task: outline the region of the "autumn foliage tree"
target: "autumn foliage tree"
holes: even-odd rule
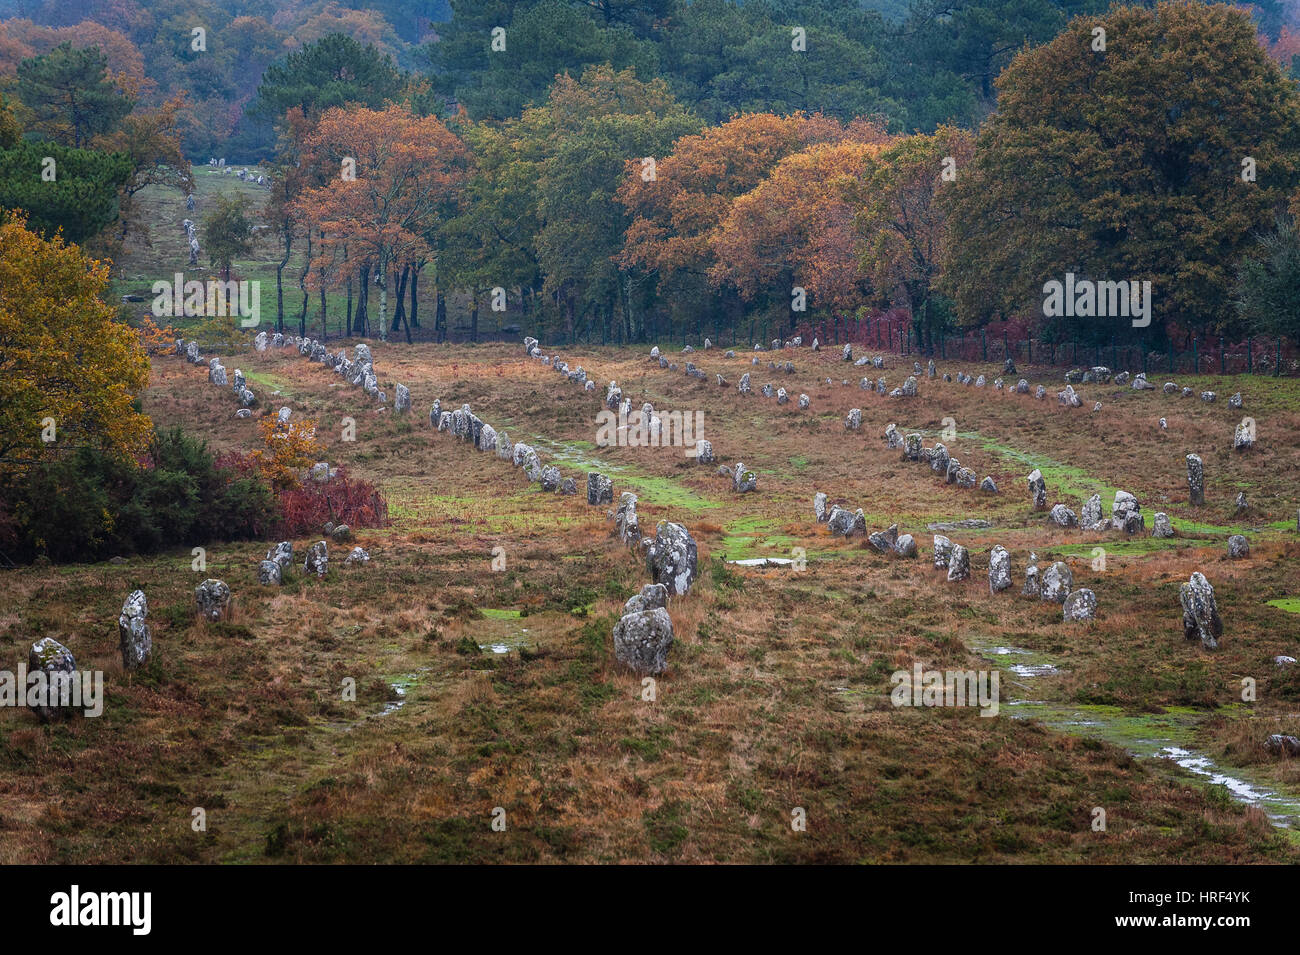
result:
[[[967,323],[1020,311],[1040,313],[1046,281],[1063,281],[1067,272],[1096,280],[1151,280],[1153,326],[1224,330],[1236,320],[1231,295],[1238,261],[1300,182],[1300,102],[1294,85],[1260,47],[1249,15],[1223,5],[1160,3],[1154,10],[1117,6],[1101,17],[1076,19],[1050,43],[1021,51],[999,79],[999,108],[979,136],[975,155],[948,195],[950,230],[944,284]],[[1089,319],[1058,331],[1100,341],[1135,334],[1129,320]],[[1094,26],[1106,30],[1106,50],[1094,50]]]
[[[467,174],[467,153],[462,142],[436,118],[419,116],[403,105],[379,110],[360,108],[327,110],[303,142],[303,163],[323,172],[324,184],[306,188],[294,205],[298,217],[323,236],[311,268],[336,273],[335,253],[344,245],[349,256],[373,269],[374,280],[379,289],[379,330],[386,338],[387,292],[392,269],[430,253],[425,235],[449,214],[449,206]]]
[[[102,300],[108,284],[108,264],[88,259],[79,247],[65,242],[59,234],[47,240],[26,229],[22,218],[0,216],[0,469],[40,459],[44,452],[86,447],[122,455],[136,455],[146,448],[152,432],[149,420],[134,407],[137,396],[147,384],[148,360],[133,330],[115,321],[114,310]]]
[[[936,302],[935,287],[940,274],[949,227],[946,207],[939,201],[940,191],[958,179],[970,161],[974,148],[973,137],[965,130],[942,126],[934,135],[919,134],[902,138],[869,159],[859,180],[846,182],[847,196],[859,205],[856,224],[861,240],[861,268],[871,279],[883,304],[889,304],[894,290],[902,290],[910,310],[916,340],[932,351],[935,335],[949,319],[946,303]]]
[[[863,301],[869,286],[859,267],[854,219],[857,208],[847,200],[848,183],[861,178],[880,145],[848,141],[831,144],[818,144],[783,158],[757,187],[737,198],[710,242],[715,263],[708,272],[715,285],[731,284],[747,302],[766,296],[777,302],[793,323],[799,314],[792,309],[792,289],[804,289],[807,308],[849,313]]]

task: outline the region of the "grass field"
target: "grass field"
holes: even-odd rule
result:
[[[1296,472],[1300,474],[1300,384],[1276,379],[1177,379],[1224,396],[1217,404],[1112,386],[1081,385],[1085,408],[922,378],[919,398],[902,402],[862,391],[838,352],[794,351],[794,376],[709,351],[690,356],[711,376],[707,385],[646,360],[647,349],[565,351],[602,386],[592,395],[508,345],[451,346],[371,343],[381,387],[410,386],[415,411],[399,418],[290,349],[233,356],[270,414],[283,404],[318,423],[330,460],[382,485],[393,526],[357,534],[374,559],[366,568],[333,567],[324,581],[302,579],[300,567],[280,590],[256,584],[256,566],[270,543],[210,545],[206,573],[193,572],[189,549],[112,564],[27,568],[0,575],[0,644],[16,659],[36,637],[52,635],[106,677],[106,714],[45,728],[24,711],[0,710],[0,862],[206,861],[955,862],[1299,862],[1300,767],[1263,747],[1269,733],[1300,733],[1300,675],[1272,660],[1300,649]],[[611,537],[607,508],[540,491],[516,469],[429,427],[433,399],[473,410],[579,480],[598,468],[638,495],[642,530],[665,518],[684,522],[699,544],[701,576],[689,595],[670,604],[677,639],[653,703],[642,699],[642,681],[614,665],[610,632],[623,601],[649,579],[643,566]],[[701,412],[720,462],[743,461],[759,474],[758,492],[744,495],[675,448],[596,447],[596,418],[608,379],[638,406]],[[257,421],[236,420],[233,395],[208,384],[203,368],[157,357],[143,407],[158,425],[182,424],[220,448],[252,448]],[[1168,511],[1179,532],[1169,541],[1055,528],[1030,507],[1024,477],[1035,465],[1045,473],[1051,505],[1128,489],[1152,512]],[[919,662],[928,669],[1001,668],[1003,707],[995,718],[969,708],[894,708],[889,675]],[[1002,489],[998,496],[957,489],[879,440],[888,422],[936,439],[947,417],[956,421],[951,453]],[[1096,622],[1065,625],[1058,605],[1018,595],[1031,551],[1042,565],[1061,559],[1100,600]],[[860,538],[832,538],[812,514],[815,491],[866,513],[870,531],[895,523],[922,545],[916,561],[881,556]],[[1214,585],[1227,631],[1217,654],[1183,640],[1177,586],[1199,568]],[[145,670],[127,676],[117,655],[116,613],[135,586],[148,594],[156,655]],[[970,518],[993,526],[946,533],[972,551],[972,580],[949,584],[931,565],[931,524]],[[232,623],[195,623],[192,590],[207,575],[227,580],[237,603]],[[1173,745],[1267,798],[1253,806],[1159,754]],[[1236,413],[1222,399],[1239,389],[1259,429],[1255,451],[1230,452]],[[992,597],[984,578],[992,545],[1010,549],[1015,587]],[[1189,507],[1183,459],[1192,450],[1206,459],[1206,506]],[[804,547],[808,568],[746,569],[727,560],[789,556]],[[764,381],[812,397],[807,412],[757,395]],[[1228,561],[1225,540],[1239,530],[1251,539],[1249,559]],[[1020,374],[1057,391],[1060,370],[1028,368]],[[751,370],[756,394],[743,398],[733,384]],[[862,431],[844,430],[848,408],[862,408]],[[894,360],[884,373],[893,388],[909,373]],[[943,370],[995,376],[999,368],[954,365]],[[356,419],[356,441],[341,441],[343,418]],[[1242,679],[1256,681],[1256,701],[1242,702]],[[191,828],[194,808],[206,810],[207,832]],[[341,699],[344,679],[356,680],[357,702]],[[493,548],[504,548],[506,570],[492,571]],[[794,810],[806,811],[807,831],[791,830]],[[1251,510],[1238,517],[1233,500],[1245,490]]]

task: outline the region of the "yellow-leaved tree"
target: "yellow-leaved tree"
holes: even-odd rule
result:
[[[109,281],[109,264],[89,258],[77,245],[64,242],[60,234],[47,241],[26,229],[21,216],[0,216],[0,470],[32,462],[46,452],[87,446],[130,456],[145,451],[152,433],[151,421],[134,407],[135,398],[147,385],[149,362],[134,331],[114,320],[114,311],[101,297]]]

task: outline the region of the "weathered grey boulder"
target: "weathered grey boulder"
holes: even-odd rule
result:
[[[977,475],[973,470],[965,467],[959,467],[954,474],[954,482],[959,488],[966,489],[970,489],[976,487]]]
[[[371,558],[368,551],[359,546],[354,546],[346,558],[343,563],[345,567],[351,566],[362,565],[370,562]]]
[[[1135,496],[1128,492],[1118,489],[1112,507],[1112,526],[1129,534],[1134,534],[1145,530],[1145,520],[1141,513],[1141,508]]]
[[[309,474],[311,481],[318,483],[325,483],[329,481],[331,476],[331,470],[328,462],[321,461],[314,464],[311,468]]]
[[[877,531],[869,535],[868,541],[877,551],[887,554],[892,553],[895,545],[899,538],[897,524],[890,526],[885,532]]]
[[[1063,619],[1067,622],[1080,622],[1094,620],[1098,602],[1095,595],[1090,589],[1082,588],[1070,593],[1066,598],[1063,605]]]
[[[1152,538],[1172,538],[1174,534],[1171,522],[1168,516],[1165,512],[1155,512],[1153,520]]]
[[[1213,588],[1202,573],[1194,572],[1187,583],[1180,586],[1180,602],[1183,612],[1184,635],[1187,640],[1199,639],[1205,650],[1216,650],[1223,633],[1223,624],[1218,612]]]
[[[825,519],[832,536],[850,537],[857,528],[855,515],[846,509],[834,505]]]
[[[1186,458],[1187,474],[1191,505],[1204,505],[1204,474],[1202,458],[1195,454],[1188,454]]]
[[[1252,448],[1255,442],[1255,430],[1251,421],[1244,420],[1236,426],[1234,433],[1233,446],[1234,450],[1248,450]]]
[[[991,476],[987,476],[980,482],[979,489],[984,492],[995,494],[999,493],[996,484]]]
[[[1239,492],[1235,501],[1235,506],[1236,510],[1239,515],[1247,511],[1249,507],[1246,496],[1244,491]]]
[[[858,430],[861,425],[861,409],[854,408],[849,411],[844,424],[845,428],[851,430]]]
[[[351,540],[351,533],[349,525],[342,523],[331,527],[326,524],[326,531],[331,539],[338,543],[343,543]]]
[[[613,492],[612,479],[597,472],[589,472],[587,476],[587,503],[594,506],[613,502]]]
[[[1052,564],[1043,574],[1042,579],[1041,600],[1063,603],[1073,588],[1073,575],[1068,565],[1059,561]]]
[[[1200,396],[1202,401],[1208,403],[1213,403],[1217,397],[1216,393],[1212,391],[1203,391]]]
[[[741,377],[738,384],[738,392],[746,395],[751,394],[751,382],[750,375],[747,371]]]
[[[282,541],[267,551],[266,560],[278,563],[282,570],[286,570],[291,566],[293,559],[293,546],[291,542],[287,541]]]
[[[902,455],[902,460],[907,461],[918,461],[921,459],[922,435],[918,433],[910,433],[905,436],[904,441]]]
[[[798,407],[802,410],[807,410],[810,406],[810,399],[808,395],[801,393],[798,399]]]
[[[1230,408],[1239,409],[1243,406],[1243,401],[1242,396],[1239,392],[1234,394],[1229,398],[1228,403]]]
[[[283,581],[283,567],[275,560],[267,559],[259,563],[258,578],[259,584],[279,586]]]
[[[948,562],[948,572],[947,577],[948,581],[956,581],[969,579],[970,574],[969,553],[963,545],[954,544]]]
[[[1001,545],[995,545],[990,553],[988,577],[990,593],[995,594],[1012,586],[1010,555],[1006,548]]]
[[[828,496],[822,492],[817,492],[814,497],[814,510],[816,518],[819,523],[823,523],[827,521],[829,517],[829,512],[827,506]]]
[[[1095,493],[1083,504],[1080,526],[1087,530],[1095,531],[1103,530],[1108,526],[1108,522],[1102,518],[1102,504],[1100,494]]]
[[[950,539],[945,536],[936,534],[933,538],[933,565],[935,569],[947,569],[953,549],[953,545]]]
[[[712,464],[715,460],[713,447],[710,441],[701,438],[696,441],[695,450],[695,459],[697,464]]]
[[[625,603],[624,614],[643,612],[667,607],[668,591],[664,584],[652,583],[643,586],[639,593],[629,598]]]
[[[636,508],[637,496],[630,492],[623,492],[620,496],[620,500],[614,515],[615,534],[621,542],[630,547],[636,547],[641,539]]]
[[[562,480],[562,475],[558,468],[553,465],[548,465],[542,468],[539,478],[540,485],[544,492],[553,492],[557,490]]]
[[[529,481],[536,483],[542,481],[545,470],[536,451],[530,448],[524,456],[523,461],[522,468]]]
[[[788,394],[784,388],[778,388],[776,396],[777,402],[779,404],[786,404],[789,400]]]
[[[842,360],[847,361],[852,361],[853,359],[851,344],[845,344],[843,347],[842,356]]]
[[[646,551],[646,563],[654,581],[666,586],[670,595],[685,595],[697,576],[698,556],[696,542],[683,525],[667,521],[660,521],[656,529],[656,535]]]
[[[1022,595],[1036,597],[1040,597],[1042,592],[1042,581],[1041,581],[1038,567],[1031,563],[1026,569],[1026,574],[1025,583],[1022,589]]]
[[[671,619],[666,609],[659,607],[651,610],[625,614],[615,626],[613,633],[615,656],[617,661],[640,675],[655,675],[663,673],[667,667],[666,657],[673,641],[673,629]]]
[[[400,414],[409,413],[411,406],[411,401],[409,389],[404,384],[396,383],[395,389],[394,412]]]
[[[72,681],[76,678],[77,668],[74,656],[69,649],[48,636],[30,645],[28,662],[28,675],[44,672],[48,695],[37,705],[30,707],[41,722],[49,722],[71,714],[72,692]],[[19,692],[27,692],[29,688],[25,687]]]
[[[904,534],[899,537],[894,546],[894,551],[898,556],[906,558],[916,558],[918,551],[917,545],[911,534]]]
[[[124,669],[133,670],[142,666],[150,656],[152,646],[150,629],[147,622],[148,609],[145,595],[142,590],[135,590],[125,600],[119,618],[119,640]]]
[[[496,450],[498,443],[498,435],[495,429],[487,423],[483,423],[479,433],[477,445],[478,449],[485,452]]]
[[[755,490],[757,483],[757,474],[751,469],[747,469],[742,462],[738,462],[732,471],[733,489],[736,493],[747,493]]]
[[[216,364],[210,367],[209,376],[211,383],[220,386],[226,386],[228,383],[226,369],[221,364]]]
[[[929,459],[929,465],[932,471],[946,475],[947,467],[950,457],[945,445],[941,443],[936,443],[934,447],[930,450]]]
[[[1265,749],[1271,754],[1277,755],[1284,754],[1291,757],[1300,756],[1300,737],[1282,734],[1270,734],[1265,741]]]
[[[1248,557],[1250,553],[1250,546],[1248,540],[1242,535],[1231,535],[1228,540],[1228,556],[1233,559],[1238,559]]]
[[[1052,507],[1049,516],[1049,521],[1062,527],[1074,527],[1078,526],[1078,521],[1074,512],[1063,504],[1059,503]]]
[[[328,569],[328,549],[326,541],[322,540],[311,545],[306,554],[303,568],[304,574],[317,576],[318,578],[326,576]]]
[[[1028,476],[1027,481],[1032,504],[1035,509],[1041,509],[1046,507],[1046,490],[1045,481],[1039,469],[1035,468]]]
[[[195,595],[197,614],[208,621],[218,621],[229,618],[231,604],[231,593],[229,588],[223,581],[215,579],[207,579],[196,588]]]

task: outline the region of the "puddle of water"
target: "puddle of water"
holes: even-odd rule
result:
[[[1169,760],[1216,785],[1223,785],[1239,801],[1262,809],[1277,827],[1300,830],[1300,798],[1278,793],[1261,782],[1252,779],[1250,771],[1237,769],[1229,773],[1216,766],[1209,757],[1190,748],[1195,728],[1209,714],[1186,707],[1172,707],[1159,714],[1130,714],[1115,706],[1093,705],[1072,705],[1039,700],[1020,699],[1003,701],[1016,719],[1034,719],[1057,731],[1099,739],[1121,747],[1140,757]],[[1040,658],[1036,661],[1011,664],[1005,670],[1027,679],[1055,675],[1061,668]],[[1035,657],[1031,651],[1014,646],[995,645],[971,648],[996,663],[999,657]]]
[[[532,649],[535,645],[531,628],[528,624],[528,618],[522,618],[518,610],[502,610],[485,608],[483,619],[472,621],[466,628],[468,636],[476,642],[481,650],[495,654],[502,655],[524,648]]]

